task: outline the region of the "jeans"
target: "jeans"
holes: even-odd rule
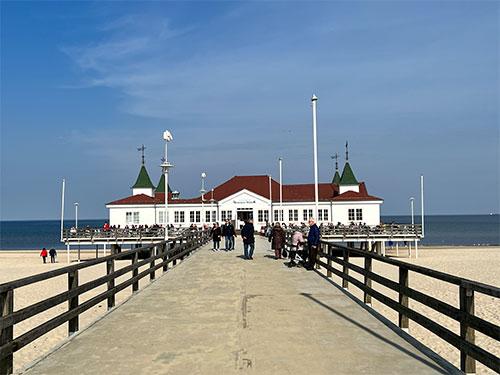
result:
[[[234,236],[225,236],[225,248],[226,250],[230,250],[234,249]]]
[[[253,257],[254,247],[255,244],[253,243],[248,243],[250,244],[244,243],[244,256],[246,259],[251,258]]]
[[[220,240],[215,240],[214,238],[213,243],[214,246],[212,247],[215,249],[219,249]]]

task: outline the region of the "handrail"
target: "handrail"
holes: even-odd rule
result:
[[[84,262],[16,280],[0,284],[0,375],[10,375],[13,371],[13,354],[20,349],[64,323],[68,322],[68,336],[79,330],[79,315],[102,301],[107,299],[108,310],[115,306],[115,295],[131,285],[133,293],[139,289],[139,280],[148,275],[151,280],[155,279],[155,271],[161,268],[166,272],[170,263],[174,265],[209,240],[209,231],[188,231],[184,236],[167,241],[163,241]],[[68,274],[68,290],[30,305],[14,311],[14,292],[18,288],[39,282],[48,280],[64,274]],[[68,302],[68,310],[40,324],[17,337],[14,337],[14,328],[16,324],[35,316],[66,301]],[[106,275],[79,285],[79,270],[97,265],[106,263]],[[79,296],[102,285],[107,283],[107,290],[80,304]],[[115,271],[115,261],[131,257],[131,264]],[[115,286],[115,279],[131,271],[131,277]],[[149,252],[149,256],[143,260],[139,261],[139,253]],[[139,273],[139,268],[149,263],[149,267]],[[157,259],[162,262],[156,263]]]
[[[407,330],[409,326],[409,320],[413,320],[453,346],[460,350],[460,370],[469,373],[474,373],[477,360],[496,372],[500,372],[500,360],[496,355],[479,346],[475,342],[475,330],[499,342],[500,338],[500,327],[494,323],[474,315],[474,291],[496,298],[500,298],[500,288],[428,268],[389,258],[369,251],[341,245],[332,241],[321,240],[316,263],[316,268],[324,267],[327,271],[327,277],[338,276],[342,279],[342,287],[348,289],[351,283],[363,292],[363,302],[370,306],[372,297],[397,312],[399,327]],[[460,307],[458,308],[409,286],[408,274],[410,271],[459,286],[457,293],[460,301]],[[460,323],[460,334],[455,333],[446,327],[409,307],[410,298]],[[373,271],[372,262],[377,261],[398,267],[399,273],[399,278],[397,282]],[[398,293],[397,301],[372,288],[372,281],[384,286]],[[359,266],[350,262],[350,256],[364,257],[364,266]],[[363,282],[350,275],[349,270],[363,276]],[[287,246],[291,247],[291,232],[287,231]],[[333,263],[339,265],[341,269],[333,267]]]

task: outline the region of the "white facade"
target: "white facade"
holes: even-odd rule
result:
[[[307,222],[308,218],[315,216],[315,202],[285,202],[281,205],[277,202],[272,202],[266,198],[244,189],[218,202],[208,202],[192,204],[177,203],[170,201],[168,207],[169,224],[185,227],[194,224],[198,226],[215,222],[221,222],[227,219],[237,220],[237,227],[243,224],[243,219],[253,218],[255,228],[259,228],[269,222],[279,221],[289,224],[293,223],[298,224]],[[331,201],[327,202],[319,201],[319,214],[316,219],[318,223],[337,223],[348,224],[352,222],[357,223],[364,223],[368,225],[378,225],[380,221],[380,206],[383,201]],[[164,204],[138,205],[125,204],[123,205],[108,205],[109,213],[109,224],[123,227],[127,225],[145,225],[164,224]],[[280,211],[284,212],[282,217]]]
[[[137,195],[144,194],[148,196],[153,197],[153,189],[151,188],[133,188],[133,195]]]

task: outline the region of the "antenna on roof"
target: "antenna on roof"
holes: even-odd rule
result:
[[[142,165],[146,164],[145,163],[145,159],[144,152],[146,148],[143,143],[142,146],[138,148],[137,147],[137,151],[141,151],[142,155],[141,154],[142,158]]]
[[[338,171],[338,153],[336,153],[330,157],[332,158],[330,159],[334,159],[335,161],[335,170]]]
[[[347,140],[345,145],[346,151],[346,162],[348,162],[348,142]]]

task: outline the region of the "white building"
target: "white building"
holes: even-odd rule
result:
[[[168,189],[168,223],[177,226],[187,227],[193,224],[200,226],[206,223],[221,222],[227,219],[238,221],[237,226],[242,225],[244,220],[252,218],[257,229],[269,222],[301,223],[307,221],[309,217],[315,216],[314,184],[282,185],[282,198],[280,203],[280,184],[267,175],[259,176],[236,176],[214,188],[203,196],[187,199],[180,199],[177,193]],[[317,223],[365,223],[369,225],[380,225],[380,206],[384,201],[380,198],[369,195],[364,182],[358,182],[347,160],[341,176],[336,169],[332,183],[319,183],[319,201],[317,219]],[[106,205],[109,210],[109,224],[119,226],[164,224],[165,184],[163,174],[156,188],[152,183],[143,162],[136,182],[132,188],[132,195],[128,197],[111,202]]]

